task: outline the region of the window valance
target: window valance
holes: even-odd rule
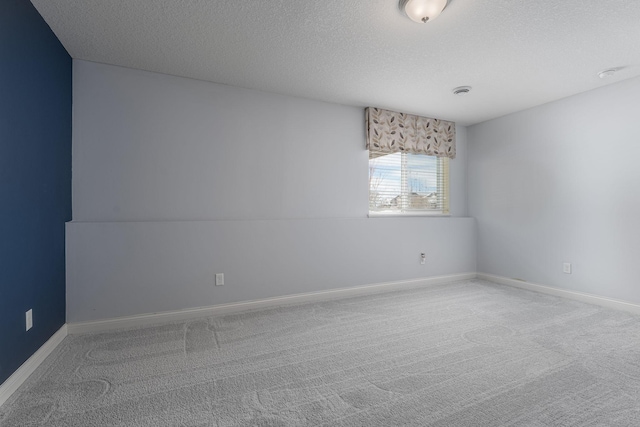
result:
[[[376,108],[369,107],[365,110],[366,116],[367,149],[385,153],[406,152],[416,154],[424,154],[432,156],[455,158],[456,154],[456,138],[455,123],[453,122],[407,114]]]

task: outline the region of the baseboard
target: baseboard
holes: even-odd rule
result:
[[[383,283],[292,295],[196,308],[183,310],[153,313],[93,321],[68,323],[69,334],[80,334],[147,326],[155,324],[174,322],[209,316],[235,313],[244,311],[282,306],[286,305],[316,302],[379,293],[430,286],[475,278],[477,273],[460,274]]]
[[[499,276],[482,273],[478,273],[477,278],[482,279],[496,283],[523,289],[571,299],[604,307],[629,312],[635,314],[640,314],[640,305],[632,303],[591,294],[574,291],[565,290],[557,288]]]
[[[68,329],[66,323],[48,340],[6,380],[0,386],[0,406],[2,406],[6,401],[24,382],[52,352],[63,340],[68,335]]]
[[[570,299],[640,315],[640,305],[632,303],[591,294],[567,290],[484,273],[464,273],[460,274],[383,283],[300,294],[183,310],[147,314],[87,322],[69,323],[64,325],[5,381],[0,386],[0,407],[4,404],[9,398],[53,351],[68,334],[79,334],[144,326],[175,321],[180,321],[215,315],[228,314],[251,310],[296,304],[322,301],[425,287],[477,278],[500,284]]]
[[[69,334],[79,334],[146,326],[155,324],[186,320],[215,315],[228,314],[251,310],[276,307],[295,304],[315,302],[425,287],[478,278],[500,284],[570,299],[640,315],[640,305],[632,303],[591,294],[567,290],[484,273],[464,273],[460,274],[383,283],[300,294],[190,309],[139,315],[95,321],[71,323],[65,324],[0,386],[0,407],[11,396],[62,341]]]

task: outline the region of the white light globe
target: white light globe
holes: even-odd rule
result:
[[[419,23],[425,23],[430,21],[439,16],[447,4],[447,0],[408,0],[404,6],[405,12],[410,19]]]

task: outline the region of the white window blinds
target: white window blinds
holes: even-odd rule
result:
[[[445,157],[439,157],[399,152],[390,154],[377,152],[369,150],[369,211],[376,213],[412,213],[421,212],[445,214],[449,214],[449,159]]]

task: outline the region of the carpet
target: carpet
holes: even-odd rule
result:
[[[472,280],[425,288],[233,314],[142,328],[68,337],[0,409],[0,426],[22,426],[217,426],[564,426],[640,426],[640,316],[477,280]]]

